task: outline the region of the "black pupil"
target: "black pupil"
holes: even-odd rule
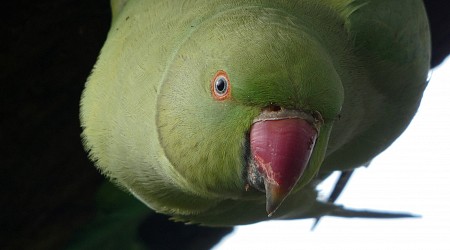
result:
[[[218,79],[217,80],[215,85],[216,91],[220,94],[224,94],[226,91],[227,87],[227,83],[225,79],[224,78],[220,78]]]

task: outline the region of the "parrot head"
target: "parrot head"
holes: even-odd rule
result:
[[[309,183],[319,169],[325,154],[328,140],[333,122],[339,114],[343,101],[343,87],[332,57],[314,34],[293,24],[289,25],[276,19],[261,22],[262,15],[251,15],[230,11],[205,21],[197,27],[193,27],[190,35],[183,41],[166,70],[157,102],[158,107],[157,120],[159,139],[167,157],[176,171],[189,185],[193,192],[201,196],[222,199],[265,199],[267,214],[272,215],[286,197]]]

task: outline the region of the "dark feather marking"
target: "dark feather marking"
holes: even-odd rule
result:
[[[345,187],[354,171],[353,168],[352,170],[342,171],[337,182],[336,183],[332,192],[328,198],[326,203],[334,203],[340,195]],[[321,217],[316,217],[314,224],[313,224],[311,229],[312,231],[316,227],[319,222]]]

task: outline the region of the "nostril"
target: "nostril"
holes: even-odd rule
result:
[[[281,110],[281,107],[280,106],[271,104],[271,105],[268,106],[264,109],[268,111],[276,112]]]

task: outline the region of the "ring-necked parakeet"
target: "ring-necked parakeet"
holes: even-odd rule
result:
[[[422,2],[418,0],[318,0],[176,1],[112,0],[113,17],[111,30],[81,99],[81,117],[84,145],[100,170],[154,210],[171,215],[177,220],[212,225],[230,225],[250,223],[268,219],[268,215],[279,219],[319,217],[325,215],[348,216],[376,216],[376,213],[347,210],[332,203],[317,201],[316,185],[333,171],[354,169],[365,164],[391,144],[404,130],[416,112],[426,85],[430,56],[430,40],[427,19]]]

